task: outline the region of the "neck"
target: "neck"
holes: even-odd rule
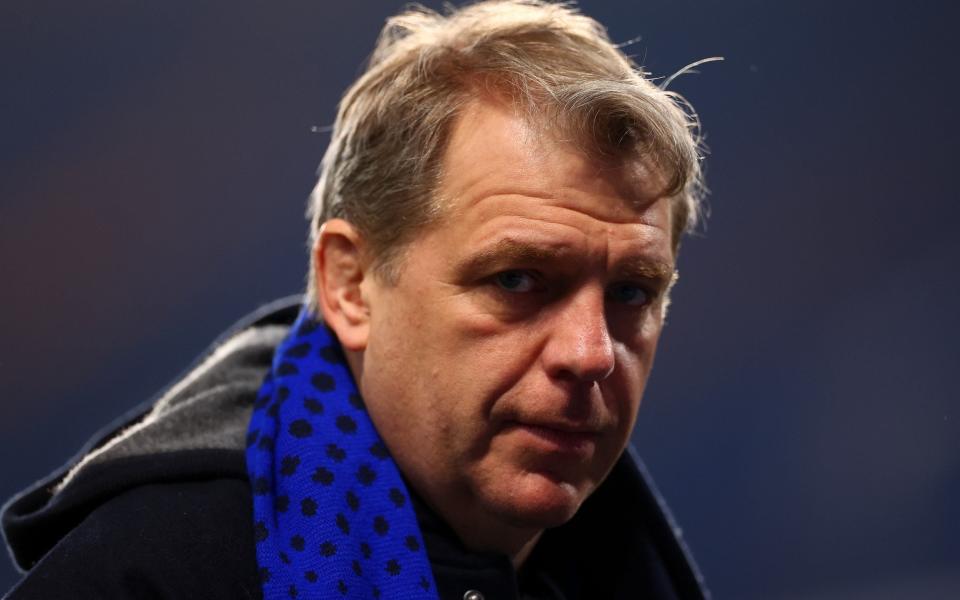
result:
[[[421,498],[440,519],[449,527],[464,546],[472,551],[496,553],[504,555],[509,559],[516,570],[520,569],[532,553],[544,530],[540,528],[519,526],[512,524],[508,520],[487,512],[466,497],[453,498],[449,501],[436,501],[436,496],[408,481],[408,484],[413,484]]]
[[[532,552],[542,534],[541,530],[532,540],[522,547],[520,551],[510,558],[515,570],[519,571],[521,567],[525,562]]]

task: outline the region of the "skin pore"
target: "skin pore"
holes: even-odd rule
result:
[[[405,248],[398,280],[386,283],[371,269],[362,237],[349,223],[336,219],[326,222],[315,247],[320,310],[343,344],[373,421],[410,484],[470,548],[505,553],[519,568],[545,529],[566,523],[607,475],[628,442],[663,324],[663,307],[674,270],[669,199],[644,194],[643,170],[593,161],[573,147],[540,136],[507,104],[485,99],[469,106],[455,123],[444,158],[444,176],[437,194],[445,206],[440,220],[423,231]]]

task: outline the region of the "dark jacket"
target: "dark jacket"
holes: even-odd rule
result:
[[[251,493],[244,458],[246,427],[255,397],[277,344],[282,340],[299,310],[299,297],[273,303],[241,321],[220,338],[169,389],[96,435],[72,462],[11,500],[3,509],[2,528],[13,560],[27,574],[7,598],[260,598],[254,547]],[[663,502],[637,458],[630,451],[622,457],[611,474],[568,524],[546,532],[518,576],[504,556],[474,554],[463,547],[449,528],[421,502],[414,502],[441,597],[460,600],[467,589],[479,589],[487,599],[694,599],[706,597],[700,577]]]

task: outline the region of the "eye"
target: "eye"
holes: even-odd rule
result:
[[[607,292],[608,296],[612,301],[632,306],[643,306],[649,303],[651,295],[643,286],[634,283],[626,282],[613,284]]]
[[[533,291],[536,287],[537,282],[533,274],[526,271],[518,270],[509,270],[497,274],[494,279],[497,285],[503,290],[514,293],[520,293]]]

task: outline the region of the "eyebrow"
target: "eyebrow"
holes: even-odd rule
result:
[[[506,237],[468,257],[461,266],[461,271],[474,276],[510,264],[558,263],[568,259],[572,252],[563,246],[552,246],[533,243]],[[645,257],[633,256],[624,259],[617,264],[613,271],[617,276],[632,279],[644,279],[653,281],[665,287],[671,280],[674,273],[674,266],[672,262]]]
[[[662,286],[666,286],[672,281],[675,271],[674,263],[660,260],[638,257],[631,257],[618,264],[615,270],[619,275],[630,279],[644,279],[653,281]]]
[[[486,247],[469,257],[464,264],[468,272],[473,273],[483,272],[501,266],[505,263],[526,263],[555,262],[565,257],[570,252],[560,247],[553,247],[521,241],[510,237],[499,239],[495,244]]]

